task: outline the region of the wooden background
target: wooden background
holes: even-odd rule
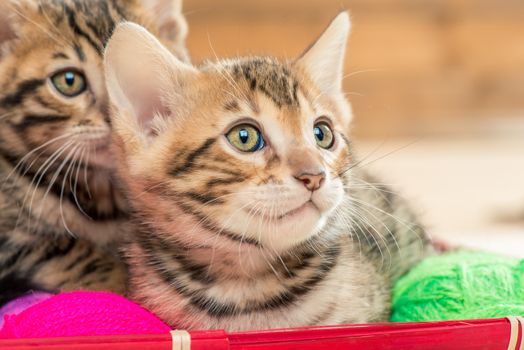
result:
[[[518,123],[524,115],[524,0],[219,0],[186,0],[184,8],[190,27],[188,43],[194,61],[198,62],[206,58],[265,53],[285,57],[293,57],[299,53],[322,31],[332,18],[342,9],[350,9],[353,25],[348,50],[345,86],[355,110],[357,135],[366,136],[401,136],[425,133],[469,133],[488,128],[494,123]]]

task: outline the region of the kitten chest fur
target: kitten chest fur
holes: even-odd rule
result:
[[[133,241],[126,249],[130,271],[129,292],[131,297],[152,310],[173,326],[190,329],[226,329],[232,331],[238,330],[304,326],[318,324],[360,323],[387,320],[389,313],[389,274],[383,266],[383,256],[373,258],[372,254],[365,255],[365,251],[374,250],[369,244],[362,245],[354,235],[363,233],[351,233],[348,227],[335,220],[328,225],[323,235],[284,254],[276,254],[273,249],[253,243],[226,239],[203,227],[198,219],[173,204],[173,199],[157,185],[153,193],[133,187],[133,193],[142,193],[131,201],[142,210]],[[183,242],[175,237],[184,237]],[[155,186],[145,186],[150,189]]]
[[[184,249],[173,247],[174,251],[179,250],[184,257],[182,262],[168,253],[158,251],[150,252],[139,244],[133,244],[129,249],[130,258],[129,263],[136,267],[131,272],[132,296],[147,307],[152,303],[164,305],[162,309],[155,309],[159,316],[173,326],[191,329],[227,329],[231,331],[246,329],[246,324],[251,329],[306,326],[316,324],[362,323],[372,321],[385,321],[388,315],[389,297],[384,276],[379,274],[371,263],[362,259],[353,249],[350,237],[340,237],[333,247],[324,252],[307,254],[302,256],[277,258],[271,261],[272,266],[268,267],[269,252],[263,252],[256,248],[247,249],[241,254],[234,251],[224,254],[213,252],[211,248],[190,251],[191,256],[184,256]],[[207,265],[191,270],[191,263],[199,267],[199,261],[213,260]],[[188,264],[187,271],[180,264]],[[159,254],[169,255],[159,258]],[[292,261],[283,261],[288,258]],[[260,268],[257,272],[256,265]]]

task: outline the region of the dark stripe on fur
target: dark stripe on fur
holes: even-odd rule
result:
[[[123,20],[129,17],[124,8],[121,7],[116,0],[111,0],[111,4],[113,8]]]
[[[196,201],[205,205],[214,205],[223,204],[224,200],[220,198],[209,193],[201,194],[202,193],[192,192],[185,192],[181,195],[188,198],[192,200]]]
[[[237,183],[245,181],[245,177],[244,177],[239,174],[236,175],[238,176],[234,176],[226,178],[215,178],[210,180],[206,183],[206,187],[208,188],[212,188],[216,186],[223,185],[230,185],[234,183]]]
[[[45,79],[31,79],[20,82],[17,87],[15,92],[4,97],[0,100],[0,104],[5,108],[10,108],[22,104],[26,96],[33,93],[45,83]]]
[[[239,63],[233,67],[233,74],[236,79],[244,79],[247,83],[252,91],[258,90],[270,99],[280,108],[284,106],[299,107],[297,92],[299,84],[293,76],[287,67],[281,65],[266,59],[259,58],[255,58],[248,61]]]
[[[190,286],[181,282],[181,275],[180,271],[172,271],[158,255],[154,254],[154,249],[150,252],[146,252],[149,266],[153,267],[156,273],[168,284],[174,288],[176,292],[187,298],[192,306],[207,313],[210,317],[223,317],[258,312],[265,312],[279,308],[283,308],[295,303],[299,298],[312,290],[322,281],[323,281],[332,269],[337,263],[337,259],[341,251],[340,246],[337,245],[326,250],[322,257],[322,263],[312,276],[311,276],[303,283],[291,286],[284,291],[271,297],[264,301],[248,301],[245,306],[241,306],[231,303],[223,303],[214,298],[207,296],[205,289],[194,289]]]
[[[95,50],[95,51],[101,55],[102,55],[103,50],[103,46],[95,42],[93,38],[92,38],[84,31],[80,28],[76,22],[75,14],[74,10],[70,8],[64,3],[63,6],[68,18],[68,21],[69,25],[75,33],[77,35],[84,38]]]
[[[190,153],[186,158],[184,164],[175,167],[168,173],[174,177],[180,176],[180,174],[186,173],[190,171],[195,166],[195,162],[197,158],[204,155],[211,147],[217,140],[213,138],[209,138],[199,147],[195,150]]]
[[[68,57],[65,53],[61,52],[56,52],[58,53],[54,53],[52,56],[53,59],[69,59],[69,55]]]
[[[45,251],[34,264],[32,269],[36,270],[40,268],[40,266],[47,263],[51,260],[57,258],[63,257],[69,254],[75,247],[77,240],[71,237],[65,237],[65,239],[55,242],[57,244],[49,245]]]
[[[231,232],[224,229],[219,228],[219,226],[214,224],[215,223],[210,223],[210,219],[206,216],[200,213],[189,206],[178,201],[175,203],[187,214],[194,216],[199,222],[199,224],[207,230],[213,233],[224,237],[234,241],[257,246],[262,247],[261,243],[258,240]]]
[[[91,246],[87,246],[81,254],[77,255],[75,259],[67,265],[63,270],[68,271],[72,269],[84,261],[93,254],[93,249]]]
[[[208,266],[196,263],[190,260],[191,259],[183,254],[188,254],[186,250],[177,246],[173,246],[173,242],[169,241],[169,242],[154,234],[150,234],[146,237],[144,237],[138,242],[148,257],[155,256],[156,258],[152,260],[152,264],[157,268],[167,267],[174,262],[178,263],[182,272],[190,276],[193,281],[208,285],[215,282],[215,278],[210,275],[209,272]]]
[[[249,244],[262,247],[261,243],[254,239],[237,234],[220,228],[219,226],[212,222],[210,218],[188,204],[180,201],[180,198],[185,194],[174,191],[164,184],[158,184],[152,183],[151,185],[145,186],[150,189],[147,191],[154,193],[160,197],[176,205],[187,215],[194,216],[202,227],[211,232],[237,242],[241,242],[243,244]],[[147,222],[148,218],[144,216],[142,222]]]
[[[27,128],[31,127],[38,126],[50,123],[57,123],[66,121],[70,119],[70,116],[60,115],[48,114],[50,115],[42,115],[28,114],[30,115],[25,115],[21,122],[13,125],[15,129],[19,132],[24,132]]]
[[[74,48],[75,52],[77,55],[80,61],[84,62],[86,60],[86,56],[84,51],[80,45],[74,44]]]

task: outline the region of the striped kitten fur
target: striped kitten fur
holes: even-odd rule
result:
[[[360,322],[386,321],[390,311],[391,282],[430,252],[430,243],[416,217],[398,196],[368,176],[353,154],[348,133],[351,117],[350,108],[341,89],[343,60],[349,28],[348,13],[341,13],[320,38],[295,62],[285,62],[265,57],[242,58],[208,63],[198,69],[178,60],[140,26],[129,23],[118,26],[106,50],[106,81],[113,108],[114,138],[119,167],[136,214],[136,230],[126,251],[130,271],[129,290],[132,297],[175,327],[194,329],[222,328],[232,330]]]
[[[132,20],[142,24],[158,36],[182,59],[186,59],[184,44],[186,24],[181,14],[180,0],[19,0],[1,2],[0,17],[2,27],[0,71],[0,305],[12,298],[33,289],[47,290],[100,289],[124,292],[124,268],[113,247],[129,218],[127,206],[112,176],[114,165],[108,149],[110,138],[108,98],[104,82],[102,53],[115,25],[124,20]]]

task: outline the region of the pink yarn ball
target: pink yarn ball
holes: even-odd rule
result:
[[[27,338],[108,335],[139,334],[156,334],[169,332],[171,328],[156,316],[140,306],[118,295],[106,292],[70,292],[56,295],[34,305],[16,315],[6,315],[4,326],[0,332],[0,338]]]

